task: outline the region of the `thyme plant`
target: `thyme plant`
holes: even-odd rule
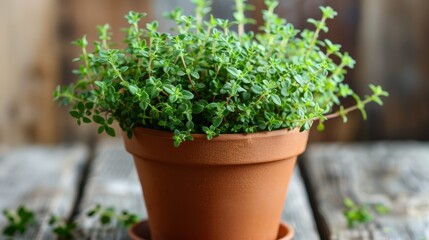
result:
[[[87,50],[88,42],[85,36],[74,43],[82,49],[82,55],[75,60],[83,63],[75,72],[79,77],[76,82],[68,86],[58,86],[54,94],[55,101],[71,106],[70,115],[76,119],[78,124],[94,122],[99,125],[98,131],[114,136],[115,132],[111,125],[116,120],[130,138],[135,127],[143,127],[174,132],[174,145],[179,146],[181,142],[192,139],[191,133],[205,133],[209,140],[222,133],[251,133],[261,131],[299,128],[303,131],[309,129],[315,121],[319,122],[318,130],[322,130],[324,121],[334,117],[341,117],[346,121],[346,114],[353,110],[359,109],[365,119],[365,105],[371,102],[382,104],[381,97],[389,95],[379,86],[370,85],[371,95],[360,97],[344,81],[347,70],[354,67],[356,61],[348,54],[340,51],[341,46],[326,39],[320,39],[320,33],[328,31],[327,20],[334,18],[337,14],[331,7],[321,7],[322,15],[321,20],[309,19],[308,22],[314,25],[314,29],[299,30],[276,14],[275,10],[279,2],[274,0],[265,0],[266,8],[263,12],[264,23],[258,33],[245,31],[245,25],[255,23],[254,19],[246,17],[245,12],[253,8],[243,0],[236,0],[234,20],[220,19],[210,15],[210,0],[192,0],[196,6],[195,16],[184,16],[181,9],[175,9],[165,15],[176,23],[176,32],[172,34],[158,31],[158,21],[149,22],[144,26],[139,22],[146,14],[130,11],[125,17],[129,24],[124,40],[127,46],[123,49],[114,48],[110,40],[111,30],[109,25],[98,26],[99,40],[94,42],[94,51]],[[347,108],[342,105],[341,98],[354,97],[357,105]]]

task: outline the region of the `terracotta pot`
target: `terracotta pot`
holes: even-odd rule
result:
[[[152,240],[150,231],[148,221],[142,221],[132,226],[128,231],[131,240]],[[279,227],[278,234],[276,240],[292,240],[294,236],[294,232],[292,228],[288,225],[283,223],[279,225]]]
[[[172,133],[142,128],[136,128],[132,139],[124,138],[126,149],[133,154],[135,163],[142,186],[149,218],[149,223],[153,240],[186,240],[193,239],[216,240],[235,240],[239,239],[258,240],[275,240],[278,233],[281,214],[290,178],[298,155],[305,150],[308,136],[308,132],[282,130],[250,134],[223,134],[208,142],[204,134],[193,135],[194,141],[183,142],[178,149],[173,146]]]

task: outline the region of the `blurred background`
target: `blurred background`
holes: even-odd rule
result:
[[[46,144],[77,140],[92,141],[98,137],[93,126],[77,127],[76,123],[69,117],[66,109],[59,109],[52,101],[52,92],[57,84],[67,84],[75,79],[71,72],[76,66],[71,60],[79,54],[79,49],[69,43],[85,34],[91,42],[96,38],[95,26],[110,22],[114,32],[113,40],[120,43],[122,37],[121,28],[127,24],[123,17],[129,10],[147,12],[149,16],[146,21],[160,18],[163,12],[178,6],[182,7],[189,13],[193,12],[189,0],[6,0],[0,0],[0,143],[12,145],[18,144],[39,143]],[[277,12],[298,28],[308,27],[305,20],[309,17],[320,18],[319,5],[330,5],[339,12],[339,16],[329,23],[331,31],[325,36],[342,45],[358,62],[356,68],[349,74],[346,81],[361,94],[369,93],[368,83],[381,84],[392,95],[384,101],[386,106],[368,105],[368,121],[363,121],[358,111],[350,115],[348,124],[343,124],[340,119],[328,121],[325,132],[312,131],[311,141],[354,141],[377,140],[429,140],[429,0],[282,0]],[[215,16],[230,18],[233,6],[233,0],[213,0],[213,12]],[[257,9],[256,13],[250,13],[261,23],[260,9],[264,7],[263,0],[249,0]],[[169,30],[169,23],[160,20],[162,29]],[[350,105],[355,103],[350,99]]]

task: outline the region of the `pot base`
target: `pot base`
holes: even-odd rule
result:
[[[128,233],[132,240],[151,240],[150,233],[149,225],[147,220],[144,220],[134,225],[129,229]],[[282,222],[279,226],[279,230],[278,235],[276,240],[292,240],[294,236],[294,232],[293,228],[289,225]]]

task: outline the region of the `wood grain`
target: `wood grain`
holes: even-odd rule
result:
[[[361,21],[359,25],[359,34],[357,50],[357,70],[359,82],[356,86],[360,92],[368,92],[367,83],[381,84],[391,94],[382,109],[375,105],[368,106],[368,117],[370,121],[365,124],[366,128],[360,134],[367,139],[405,139],[428,140],[429,125],[427,123],[429,119],[429,67],[429,23],[429,13],[429,0],[380,0],[376,1],[370,0],[362,0],[361,5]]]
[[[93,162],[80,207],[81,212],[76,219],[82,224],[85,236],[89,239],[101,239],[110,240],[129,239],[127,233],[122,228],[108,227],[102,227],[95,221],[86,217],[86,212],[97,204],[100,204],[105,207],[113,207],[117,210],[128,210],[134,213],[138,213],[140,218],[147,218],[146,212],[139,182],[131,156],[126,152],[121,141],[103,140],[96,150],[96,156]]]
[[[288,191],[286,200],[284,210],[282,214],[282,220],[289,224],[294,228],[295,232],[295,236],[294,240],[316,240],[320,239],[319,235],[317,231],[315,222],[311,208],[309,202],[307,193],[298,167],[296,167],[295,171],[292,178]]]
[[[15,209],[22,204],[36,212],[38,224],[28,230],[26,234],[20,238],[13,239],[30,239],[34,240],[53,239],[53,235],[50,235],[47,222],[51,214],[68,217],[72,210],[77,193],[80,170],[87,156],[87,151],[85,147],[81,146],[75,146],[71,147],[23,147],[12,150],[0,157],[0,209]],[[5,219],[0,216],[0,230],[6,224]]]
[[[141,193],[139,181],[137,177],[131,155],[125,152],[122,142],[103,141],[99,146],[97,151],[98,153],[95,159],[86,189],[81,207],[81,213],[78,220],[84,223],[86,235],[91,239],[103,239],[112,240],[127,239],[127,235],[125,231],[115,228],[103,228],[95,224],[90,220],[85,220],[85,212],[95,205],[96,203],[100,203],[104,206],[113,206],[119,210],[130,210],[139,214],[141,218],[148,218]],[[299,172],[296,171],[289,189],[288,197],[285,210],[282,215],[282,219],[292,225],[296,231],[296,235],[295,240],[315,240],[319,239],[318,235],[315,229],[315,225],[302,181]]]
[[[342,240],[414,240],[429,239],[429,145],[424,143],[401,143],[356,144],[325,144],[313,145],[306,151],[304,169],[313,190],[312,195],[320,220],[319,224],[324,227],[323,239]],[[383,204],[391,209],[391,213],[381,216],[375,216],[375,220],[371,223],[352,230],[348,229],[346,221],[342,214],[343,210],[343,200],[346,196],[361,204]]]

